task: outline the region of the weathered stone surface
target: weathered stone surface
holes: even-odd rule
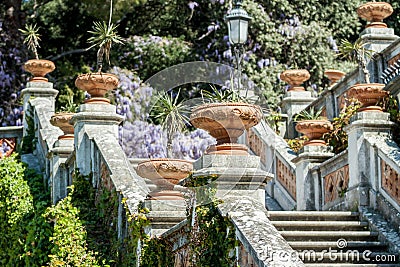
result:
[[[265,266],[266,267],[299,266],[305,266],[298,257],[296,253],[283,238],[269,220],[267,214],[267,210],[259,203],[248,197],[227,197],[218,207],[220,211],[224,216],[228,216],[235,226],[237,237],[259,267]]]
[[[395,253],[400,253],[400,238],[399,229],[394,229],[387,221],[384,217],[375,211],[371,208],[361,207],[360,210],[362,218],[368,221],[372,230],[379,232],[379,238],[383,241],[387,242],[391,251]],[[400,216],[400,214],[398,213],[395,215]]]

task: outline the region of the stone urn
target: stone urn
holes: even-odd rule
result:
[[[332,86],[334,85],[345,76],[346,73],[338,70],[328,69],[324,71],[325,76],[330,80],[330,86]]]
[[[50,123],[54,126],[58,127],[62,130],[64,134],[58,137],[59,141],[61,139],[73,139],[74,137],[74,128],[72,124],[70,124],[70,121],[72,117],[76,113],[62,112],[61,113],[57,113],[51,116]]]
[[[23,66],[23,69],[28,72],[32,74],[34,77],[29,81],[32,82],[46,82],[49,80],[43,76],[55,70],[55,65],[52,61],[40,59],[30,59],[32,60],[28,60]]]
[[[150,193],[151,198],[160,200],[162,199],[179,200],[183,199],[182,193],[177,191],[173,191],[175,185],[181,180],[187,177],[193,170],[193,164],[187,160],[175,159],[162,158],[160,159],[152,159],[144,161],[138,164],[136,171],[138,175],[144,178],[150,179],[157,187],[157,191]]]
[[[364,4],[363,4],[357,9],[357,13],[359,17],[364,19],[368,21],[369,22],[366,26],[367,28],[371,27],[372,28],[387,28],[387,25],[382,20],[388,17],[393,13],[393,9],[391,5],[389,3],[383,2],[368,2]]]
[[[283,71],[280,75],[280,79],[290,85],[288,91],[305,91],[305,89],[301,84],[308,80],[310,78],[310,74],[307,70],[303,69],[294,69],[292,70],[287,70]]]
[[[366,111],[373,112],[371,111],[379,112],[383,112],[382,107],[376,106],[378,102],[389,95],[389,92],[383,90],[385,84],[373,83],[368,84],[356,84],[350,87],[346,95],[350,98],[354,98],[360,101],[362,105],[358,112]]]
[[[113,90],[118,86],[119,82],[117,75],[106,73],[89,73],[87,74],[83,74],[79,75],[75,81],[75,85],[80,89],[88,92],[92,97],[84,102],[86,103],[101,104],[109,104],[111,100],[105,98],[106,92]]]
[[[326,146],[326,142],[325,141],[321,139],[324,134],[327,133],[332,130],[332,125],[329,120],[324,120],[320,119],[322,120],[308,120],[298,121],[295,128],[297,131],[305,135],[309,140],[304,143],[304,146]]]
[[[190,117],[190,121],[194,127],[206,130],[212,136],[216,138],[217,144],[215,147],[210,148],[207,152],[209,154],[225,154],[248,155],[247,148],[245,145],[237,144],[237,140],[244,132],[246,130],[256,125],[261,121],[263,114],[260,107],[256,105],[244,103],[209,103],[198,106],[194,109]]]

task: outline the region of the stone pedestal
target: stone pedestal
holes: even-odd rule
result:
[[[175,225],[186,219],[186,200],[145,200],[143,204],[144,208],[147,208],[150,212],[145,216],[151,220],[151,227],[150,236],[159,236],[161,235]]]
[[[53,148],[49,152],[47,156],[50,162],[50,181],[51,195],[52,203],[54,204],[67,195],[67,186],[69,186],[68,174],[68,170],[64,166],[67,159],[74,150],[74,139],[60,139],[54,143]]]
[[[49,103],[46,104],[48,110],[54,113],[55,109],[55,99],[59,91],[53,88],[53,83],[47,82],[28,82],[25,89],[21,90],[21,97],[23,100],[23,104],[24,116],[23,120],[24,132],[24,137],[27,133],[28,126],[27,123],[26,116],[32,115],[34,114],[29,114],[28,108],[29,102],[32,98],[42,98]]]
[[[193,178],[215,175],[219,177],[215,181],[217,191],[215,196],[218,198],[224,198],[230,196],[247,196],[252,198],[261,203],[265,206],[265,186],[267,182],[273,178],[273,175],[260,169],[260,159],[258,156],[242,155],[204,155],[193,164],[194,170]]]
[[[317,210],[319,201],[321,195],[319,184],[318,177],[313,177],[310,171],[313,167],[323,162],[329,158],[334,156],[329,147],[325,146],[305,146],[299,151],[299,155],[292,160],[296,165],[296,190],[297,210]]]
[[[74,138],[77,166],[82,174],[85,175],[90,174],[91,168],[90,164],[91,160],[90,158],[91,144],[88,140],[92,137],[88,136],[85,137],[85,133],[89,132],[106,133],[111,133],[118,140],[118,126],[123,120],[123,116],[116,114],[116,108],[114,105],[106,104],[82,104],[80,107],[79,112],[72,117],[71,121],[74,126]]]
[[[378,53],[382,51],[399,38],[398,36],[394,34],[394,29],[388,28],[366,28],[360,33],[360,37],[362,41],[365,45],[363,46],[367,49]],[[382,64],[378,64],[377,65],[378,61],[374,60],[369,62],[368,67],[370,74],[370,82],[380,82],[380,76],[384,70],[384,66]]]
[[[368,177],[371,173],[370,168],[368,151],[364,140],[366,136],[370,135],[373,136],[389,136],[393,122],[389,121],[389,114],[381,112],[358,112],[351,118],[350,123],[345,129],[348,135],[348,151],[349,173],[349,186],[348,191],[346,194],[346,204],[349,205],[348,208],[353,208],[359,205],[364,206],[369,204],[369,181],[372,179],[380,179],[377,177]]]
[[[372,50],[376,52],[379,52],[383,50],[400,37],[394,34],[394,29],[390,28],[374,28],[370,27],[372,28],[366,28],[360,33],[360,37],[363,43],[365,43],[365,48],[369,50]]]
[[[282,112],[288,116],[287,121],[286,134],[285,138],[293,138],[297,136],[297,133],[294,128],[293,116],[301,111],[305,108],[316,99],[311,96],[311,92],[307,91],[287,91],[281,103],[282,108]]]

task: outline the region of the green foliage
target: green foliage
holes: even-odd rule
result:
[[[21,153],[24,154],[32,153],[36,148],[36,145],[37,139],[35,135],[36,130],[35,128],[34,119],[32,111],[32,108],[29,103],[25,112],[25,119],[27,124],[26,135],[23,136],[21,144]]]
[[[28,184],[33,198],[34,210],[26,219],[22,225],[20,225],[21,229],[25,229],[26,237],[24,247],[24,252],[21,256],[21,260],[23,266],[44,266],[48,261],[48,256],[53,246],[50,242],[49,237],[52,235],[53,229],[49,223],[45,219],[42,215],[47,207],[50,206],[50,196],[49,191],[44,188],[43,176],[30,169],[25,169],[24,178]]]
[[[144,244],[142,250],[142,256],[140,264],[141,267],[174,267],[174,254],[172,253],[172,249],[171,245],[166,239],[160,238],[155,237],[147,240]]]
[[[97,62],[98,72],[101,72],[104,54],[109,65],[110,63],[110,53],[111,47],[113,43],[118,44],[124,44],[124,39],[117,34],[116,30],[119,25],[113,25],[112,23],[108,24],[104,21],[100,22],[94,22],[94,25],[91,31],[88,32],[93,35],[87,41],[93,45],[88,49],[98,46],[97,57]]]
[[[368,83],[370,82],[370,75],[366,65],[368,60],[371,58],[374,51],[365,48],[365,43],[359,38],[353,43],[345,39],[341,40],[338,48],[340,53],[336,56],[348,59],[358,63],[359,69],[363,73],[365,82]]]
[[[143,36],[131,36],[126,41],[126,45],[120,49],[121,51],[118,56],[118,61],[120,62],[120,66],[132,70],[136,70],[139,76],[144,80],[150,78],[151,76],[164,69],[175,65],[189,61],[192,59],[191,54],[192,44],[180,37],[179,38],[168,36],[162,36],[147,35]]]
[[[395,123],[392,130],[392,137],[394,141],[398,144],[400,144],[400,115],[398,102],[394,96],[390,95],[389,96],[384,98],[377,103],[378,106],[381,106],[384,111],[389,113],[390,115],[390,120]]]
[[[201,94],[203,99],[203,103],[206,100],[210,101],[213,103],[217,103],[238,102],[248,102],[246,98],[240,95],[240,93],[236,90],[231,87],[232,88],[218,90],[215,86],[211,85],[211,92],[210,92],[206,90],[201,90]],[[231,79],[231,84],[233,84],[233,82]]]
[[[167,145],[168,157],[172,157],[172,142],[175,134],[184,130],[185,130],[187,124],[189,124],[189,120],[188,115],[190,111],[189,107],[179,100],[180,91],[178,91],[177,95],[173,97],[172,92],[162,92],[157,95],[154,106],[153,106],[151,115],[157,124],[161,124],[162,128],[166,131],[167,135]]]
[[[265,120],[268,124],[278,135],[280,134],[280,130],[279,129],[283,124],[282,118],[282,114],[275,112],[270,112],[266,117],[265,115]]]
[[[90,251],[87,247],[87,243],[86,239],[87,233],[79,218],[79,212],[78,208],[74,207],[72,203],[72,197],[74,190],[74,186],[70,186],[70,192],[67,197],[60,201],[54,206],[48,208],[43,216],[48,220],[54,223],[54,232],[50,240],[55,245],[51,251],[49,266],[88,266],[92,267],[97,266],[101,266],[98,262],[93,251]]]
[[[309,140],[308,139],[306,136],[302,136],[292,139],[287,139],[286,141],[290,149],[291,149],[295,152],[298,153],[302,147],[303,147],[305,142]]]
[[[212,201],[205,205],[197,206],[195,208],[195,216],[196,220],[193,227],[190,231],[190,242],[189,242],[191,262],[196,266],[219,266],[224,267],[233,266],[235,262],[235,255],[233,251],[238,244],[235,237],[235,231],[233,226],[229,219],[222,217],[217,208],[217,207],[221,202],[215,199]],[[192,215],[190,213],[187,220],[191,221]]]
[[[332,124],[333,130],[323,136],[324,139],[328,145],[333,147],[333,153],[339,153],[347,148],[348,140],[348,134],[344,131],[344,127],[350,123],[350,119],[357,111],[361,107],[361,103],[355,99],[351,99],[346,101],[346,105],[341,111],[338,117],[333,118]]]
[[[37,47],[40,47],[39,42],[41,39],[40,40],[40,35],[38,34],[39,28],[36,24],[34,25],[27,24],[25,27],[25,29],[19,29],[19,30],[25,37],[24,42],[28,47],[34,54],[36,59],[40,59],[39,58],[37,51]]]
[[[0,242],[0,266],[14,266],[20,264],[20,260],[19,257],[23,251],[24,239],[24,230],[21,226],[28,215],[33,212],[33,200],[27,183],[24,179],[24,166],[16,158],[16,154],[10,155],[12,156],[0,159],[0,227],[1,231]]]
[[[323,110],[321,107],[320,109],[315,111],[314,107],[312,107],[308,110],[303,110],[298,114],[294,116],[294,121],[311,120],[319,120],[323,118],[321,115]]]
[[[74,104],[74,92],[68,87],[67,86],[66,91],[67,94],[62,97],[66,100],[66,104],[61,107],[61,112],[69,112],[73,113],[77,112],[77,111],[79,107],[75,102]]]

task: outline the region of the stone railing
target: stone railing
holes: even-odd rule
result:
[[[312,175],[316,181],[320,181],[319,188],[318,186],[315,193],[316,197],[319,201],[316,201],[315,205],[317,210],[340,209],[343,204],[344,200],[344,195],[348,189],[349,181],[349,172],[348,155],[347,150],[325,161],[311,170]]]
[[[296,166],[290,161],[296,157],[296,153],[289,148],[285,140],[274,132],[265,122],[261,122],[260,124],[252,128],[246,133],[247,137],[247,144],[252,152],[261,158],[262,168],[266,171],[274,174],[274,179],[268,183],[266,189],[269,195],[276,199],[281,206],[286,210],[290,210],[294,208],[296,204],[296,181],[295,170]]]
[[[47,157],[48,152],[50,151],[57,139],[62,133],[60,129],[50,124],[50,119],[55,110],[55,97],[59,94],[57,90],[53,89],[53,84],[48,82],[28,82],[26,88],[21,93],[24,105],[24,135],[26,135],[30,132],[33,132],[34,136],[33,140],[29,140],[30,144],[27,143],[23,146],[32,146],[33,153],[24,155],[22,159],[24,161],[32,168],[44,173],[46,178],[50,176],[49,160]]]
[[[296,267],[299,266],[304,266],[303,262],[298,258],[296,253],[271,223],[268,218],[268,212],[262,204],[250,197],[245,196],[241,197],[227,197],[218,207],[219,212],[225,217],[229,218],[233,225],[236,237],[239,242],[239,246],[231,253],[235,253],[238,265],[244,267],[259,266],[257,267],[288,266]],[[161,237],[169,241],[175,256],[175,267],[186,266],[190,266],[190,253],[188,245],[189,239],[190,229],[188,220],[185,220],[163,233]]]

